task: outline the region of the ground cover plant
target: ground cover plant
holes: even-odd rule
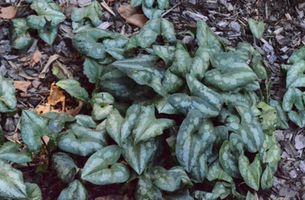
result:
[[[228,41],[212,32],[204,21],[198,20],[197,27],[192,27],[188,33],[197,40],[193,45],[187,45],[177,39],[172,24],[158,15],[149,20],[137,34],[128,39],[117,33],[94,28],[99,23],[89,14],[100,4],[93,3],[81,11],[75,10],[74,14],[83,15],[79,18],[72,16],[76,34],[72,41],[74,48],[85,57],[83,68],[88,80],[95,85],[95,89],[90,95],[77,80],[67,79],[58,81],[56,85],[80,102],[92,109],[91,115],[78,115],[74,117],[66,113],[48,113],[41,115],[29,110],[23,110],[21,120],[21,133],[23,144],[3,141],[0,149],[1,175],[0,196],[4,198],[23,199],[42,199],[38,184],[24,183],[21,171],[14,168],[9,163],[24,163],[33,161],[33,154],[37,154],[46,149],[51,159],[50,166],[67,186],[60,194],[58,199],[88,199],[88,194],[84,183],[89,182],[96,185],[104,185],[133,182],[137,183],[135,199],[254,199],[255,191],[273,186],[273,177],[280,159],[280,149],[277,145],[274,133],[276,126],[283,127],[287,124],[286,110],[290,120],[302,127],[303,101],[303,94],[297,87],[303,87],[302,78],[295,71],[303,73],[304,61],[302,49],[290,58],[291,66],[282,65],[287,71],[287,91],[282,106],[277,102],[268,100],[268,92],[270,85],[270,73],[263,63],[261,55],[248,43],[242,42],[235,48],[229,45]],[[13,29],[24,27],[19,37],[26,37],[27,26],[38,31],[39,36],[47,43],[54,41],[58,24],[64,19],[57,19],[46,34],[44,20],[51,22],[45,17],[36,17],[40,25],[39,29],[23,20],[16,19],[12,21]],[[1,95],[0,108],[2,113],[16,113],[16,103],[15,90],[12,81],[1,76]],[[18,40],[18,35],[11,39],[16,48],[27,48],[32,40]],[[41,142],[42,136],[48,136],[51,141],[47,145]],[[261,37],[262,28],[259,24],[257,38]],[[34,0],[31,5],[34,10],[35,4],[43,0]],[[79,163],[78,156],[86,160],[84,164]],[[145,4],[150,1],[140,1],[136,5]],[[239,190],[240,185],[247,189]],[[295,112],[294,103],[299,111]],[[48,4],[54,2],[42,1]]]

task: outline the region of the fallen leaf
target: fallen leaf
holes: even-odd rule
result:
[[[32,59],[32,63],[31,67],[32,67],[37,63],[41,61],[42,55],[38,49],[38,47],[35,51],[35,53],[33,55]]]
[[[57,61],[56,62],[56,66],[60,68],[61,68],[61,69],[63,72],[68,78],[69,79],[74,79],[73,76],[73,74],[67,69],[66,65],[63,64]]]
[[[66,113],[67,113],[73,116],[74,117],[79,113],[83,105],[83,102],[81,101],[79,101],[79,105],[75,108],[71,109],[67,109],[66,107]]]
[[[148,20],[145,16],[144,14],[133,14],[133,15],[129,17],[126,19],[126,23],[134,25],[141,28]]]
[[[39,105],[35,108],[35,112],[38,114],[43,114],[51,112],[62,113],[62,111],[57,109],[55,109],[48,103],[44,104],[46,105]]]
[[[24,91],[22,92],[27,93],[27,89],[31,86],[31,82],[23,81],[14,81],[14,86],[17,90]]]
[[[119,10],[118,8],[118,12],[121,16],[122,17],[125,19],[126,19],[134,14],[136,14],[138,9],[136,8],[131,7],[129,3],[128,5],[120,5]]]
[[[47,99],[49,104],[53,106],[55,106],[57,103],[62,102],[62,107],[64,110],[65,106],[65,97],[64,95],[56,85],[55,87],[55,83],[52,83],[50,90],[50,94],[48,98]]]
[[[57,54],[53,54],[55,55],[50,56],[50,58],[49,58],[47,63],[44,67],[40,74],[39,73],[39,78],[43,78],[41,79],[45,78],[46,73],[49,71],[49,67],[52,63],[53,62],[59,58],[61,56]]]
[[[10,7],[1,8],[0,13],[1,11],[0,18],[7,19],[11,19],[15,18],[18,10],[18,8],[16,7],[8,6]]]

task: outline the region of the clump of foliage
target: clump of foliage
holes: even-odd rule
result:
[[[275,127],[286,125],[281,112],[275,112],[282,107],[273,102],[270,107],[266,102],[266,88],[262,88],[260,83],[270,79],[268,70],[264,67],[262,57],[249,43],[243,42],[238,44],[237,48],[230,47],[228,41],[212,32],[204,21],[199,20],[194,33],[194,45],[188,46],[177,39],[172,24],[165,19],[154,17],[143,26],[140,32],[129,39],[119,34],[95,28],[100,23],[96,15],[90,16],[100,7],[96,3],[72,12],[72,20],[77,24],[76,35],[72,41],[74,48],[85,57],[84,66],[84,73],[96,87],[91,96],[76,80],[61,80],[55,84],[92,109],[91,115],[78,115],[74,117],[66,113],[49,113],[40,115],[28,110],[22,110],[21,127],[22,145],[11,142],[5,142],[0,149],[0,181],[0,197],[19,199],[42,199],[38,184],[24,183],[21,171],[13,168],[7,161],[15,163],[31,162],[34,154],[41,152],[45,147],[41,142],[42,136],[48,136],[54,147],[48,148],[52,166],[61,180],[68,185],[61,193],[58,199],[88,199],[88,193],[83,183],[88,182],[98,185],[104,185],[137,181],[135,196],[136,200],[149,199],[215,199],[220,198],[253,199],[253,192],[273,186],[273,177],[280,159],[280,151],[274,135]],[[0,112],[14,112],[16,104],[15,90],[11,81],[1,77],[0,82]],[[166,8],[164,1],[142,1],[132,1],[133,6],[142,5],[150,7],[156,5]],[[55,29],[64,18],[49,19],[42,18]],[[74,157],[80,156],[87,160],[82,167]],[[238,189],[236,184],[244,181],[245,193]],[[27,25],[18,27],[23,30],[22,37],[26,37]],[[35,8],[35,1],[50,4],[44,0],[33,0],[31,7]],[[45,25],[39,26],[29,25],[43,32]],[[32,16],[33,19],[42,20],[39,16],[44,14],[37,11],[38,16]],[[295,62],[297,66],[304,66],[299,62]],[[294,87],[293,94],[299,93]],[[29,41],[25,41],[24,46],[28,46]],[[292,76],[291,80],[296,81]]]

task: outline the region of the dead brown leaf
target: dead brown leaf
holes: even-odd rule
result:
[[[27,89],[31,86],[31,82],[23,81],[14,81],[14,86],[17,90],[24,91],[22,92],[27,93]]]
[[[67,113],[73,116],[74,117],[79,113],[83,105],[83,102],[81,101],[79,101],[79,105],[75,108],[71,109],[67,109],[66,107],[66,113]]]
[[[120,5],[119,10],[118,8],[118,12],[121,16],[122,17],[125,19],[126,19],[134,14],[136,14],[138,9],[136,8],[131,7],[129,3],[128,5]]]
[[[32,63],[31,67],[32,67],[37,63],[41,61],[42,55],[38,49],[38,47],[35,51],[35,52],[32,58]]]
[[[53,106],[55,106],[57,103],[62,102],[62,107],[64,111],[65,105],[65,97],[64,95],[56,85],[55,87],[55,83],[52,83],[50,90],[50,94],[48,98],[47,99],[49,104]]]
[[[44,67],[42,71],[40,72],[39,77],[40,78],[42,79],[45,78],[46,74],[49,70],[49,67],[52,63],[53,62],[59,58],[61,56],[57,54],[53,54],[55,55],[50,56],[48,60],[46,65]]]
[[[126,23],[134,25],[141,28],[148,20],[145,16],[144,14],[133,14],[133,15],[129,17],[126,19]]]
[[[62,111],[57,109],[55,109],[48,103],[44,104],[46,105],[39,105],[35,108],[35,112],[38,114],[43,114],[51,112],[62,113]]]
[[[1,11],[0,18],[7,19],[11,19],[15,18],[17,13],[18,9],[17,7],[9,6],[10,7],[1,8],[0,13]]]

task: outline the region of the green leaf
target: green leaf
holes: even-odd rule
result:
[[[206,176],[208,172],[207,160],[212,153],[212,149],[216,136],[213,125],[208,121],[204,121],[201,113],[197,110],[191,110],[180,126],[177,138],[176,147],[176,153],[177,159],[179,163],[190,175],[193,180],[197,182],[202,182]]]
[[[74,122],[75,120],[76,119],[67,113],[60,113],[50,112],[42,115],[44,117],[48,119],[49,119],[49,128],[52,132],[57,134],[58,133],[64,128],[66,122]],[[56,137],[52,138],[52,139],[56,140]]]
[[[75,80],[69,79],[65,79],[57,82],[56,85],[65,90],[72,96],[78,99],[79,99],[84,102],[87,102],[88,98],[88,93],[85,89],[81,87],[79,82]]]
[[[258,39],[260,39],[261,38],[264,31],[264,23],[262,22],[256,23],[256,21],[251,18],[249,18],[248,21],[250,29],[253,35]]]
[[[196,190],[192,195],[193,196],[197,199],[200,200],[217,200],[219,196],[216,194],[211,193],[203,191]]]
[[[305,110],[303,110],[298,112],[294,111],[289,111],[288,114],[289,119],[297,125],[302,128],[303,127],[305,126]]]
[[[83,66],[84,66],[84,70],[83,72],[87,77],[88,78],[90,83],[94,83],[96,84],[98,82],[99,78],[101,75],[103,71],[103,65],[99,64],[98,61],[95,60],[88,57],[86,57]]]
[[[17,200],[42,200],[42,194],[40,189],[38,185],[34,183],[25,183],[26,187],[27,198],[22,198]]]
[[[10,37],[12,49],[13,48],[20,50],[25,49],[31,46],[34,40],[27,32],[27,31],[29,28],[27,25],[26,20],[22,18],[16,18],[11,20],[12,24],[10,30]]]
[[[219,161],[222,167],[228,174],[234,178],[239,178],[241,177],[240,174],[238,167],[238,160],[231,152],[230,147],[230,143],[229,141],[225,141],[222,145],[219,151]]]
[[[175,43],[176,39],[173,25],[165,19],[157,18],[156,19],[152,19],[145,23],[143,27],[141,28],[140,33],[131,37],[127,43],[125,47],[127,50],[138,47],[145,48],[149,47],[152,43],[154,43],[158,35],[162,35],[169,43]]]
[[[145,16],[149,19],[160,19],[161,17],[164,12],[164,10],[161,10],[157,7],[152,7],[148,5],[147,5],[146,1],[150,1],[152,0],[146,0],[143,2],[142,3],[142,9]]]
[[[273,186],[274,180],[273,173],[270,167],[268,165],[262,175],[261,180],[261,186],[263,190],[269,188],[271,188]]]
[[[260,177],[262,172],[262,168],[260,164],[259,156],[257,155],[254,160],[250,165],[249,160],[246,156],[242,155],[240,155],[238,163],[238,167],[241,174],[246,184],[253,189],[257,191],[258,191],[260,184]]]
[[[20,152],[20,150],[23,145],[12,142],[7,142],[3,145],[1,146],[0,151],[0,158],[3,159],[11,161],[15,163],[22,163],[31,162],[33,159],[31,152],[27,148],[23,148]]]
[[[88,194],[86,189],[83,185],[79,180],[74,180],[73,182],[69,183],[69,186],[63,190],[62,191],[59,196],[57,200],[65,200],[69,199],[78,200],[87,200],[88,198]]]
[[[208,26],[204,21],[200,20],[198,20],[197,23],[197,39],[199,47],[203,47],[206,48],[207,51],[212,52],[219,52],[223,50],[223,46],[227,45],[228,43],[228,41],[224,38],[222,38],[217,35],[211,31],[210,30]]]
[[[0,112],[11,112],[15,110],[16,108],[17,100],[15,94],[16,93],[15,90],[14,83],[12,79],[7,79],[0,75]]]
[[[126,118],[124,120],[119,113],[115,110],[111,112],[107,119],[106,126],[108,132],[111,137],[121,146],[125,139],[131,134],[133,136],[135,144],[142,141],[146,141],[152,138],[162,134],[164,130],[169,128],[175,125],[175,121],[168,119],[155,119],[155,109],[153,105],[147,106],[142,106],[138,104],[134,104],[133,106],[129,107],[126,114]]]
[[[169,93],[173,93],[177,92],[183,87],[185,83],[183,79],[179,77],[170,71],[170,69],[169,69],[167,70],[166,70],[162,83],[163,88]]]
[[[51,28],[47,28],[45,27],[40,30],[38,30],[38,33],[41,39],[50,45],[52,45],[56,38],[58,33],[58,27]]]
[[[261,111],[259,115],[259,120],[260,118],[261,124],[260,122],[263,131],[268,134],[271,135],[274,133],[276,124],[277,124],[278,120],[275,108],[274,108],[263,102],[261,102],[255,106],[259,109],[261,109]]]
[[[127,166],[121,163],[116,163],[121,155],[121,150],[119,146],[115,145],[111,145],[103,148],[92,155],[90,157],[87,161],[82,171],[81,178],[94,184],[99,185],[106,185],[116,183],[121,183],[126,181],[130,178],[130,173]]]
[[[305,87],[305,77],[304,73],[305,69],[305,61],[303,60],[300,61],[290,66],[287,72],[286,83],[286,88],[303,87]]]
[[[22,112],[21,125],[21,134],[23,141],[27,146],[30,151],[34,153],[39,153],[42,147],[41,141],[41,137],[46,134],[45,129],[47,126],[48,120],[40,116],[34,112],[27,110],[23,110]]]
[[[305,59],[305,46],[302,47],[294,53],[293,54],[289,59],[289,63],[292,64],[294,64],[300,61],[304,61]]]
[[[143,176],[142,175],[139,179],[138,184],[136,188],[135,199],[138,200],[151,200],[149,199],[158,200],[162,200],[162,195],[161,191],[148,180]]]
[[[222,53],[218,54],[213,54],[212,59],[211,57],[213,67],[217,68],[207,71],[205,75],[204,82],[207,86],[210,86],[222,91],[232,91],[238,88],[243,87],[254,82],[258,78],[251,68],[241,59],[228,53]]]
[[[115,101],[114,97],[110,94],[105,92],[101,92],[94,95],[91,100],[91,105],[93,108],[91,115],[94,120],[101,120],[106,119],[113,109],[113,105]]]
[[[249,190],[247,193],[246,200],[255,200],[258,199],[254,196],[256,195],[253,195]]]
[[[26,186],[24,183],[23,179],[22,172],[14,168],[5,161],[4,161],[0,159],[0,196],[6,198],[17,198],[15,199],[21,198],[25,198],[27,197]]]
[[[226,188],[227,184],[222,182],[217,182],[214,187],[212,191],[213,194],[218,196],[222,199],[225,199],[230,193],[231,195],[231,187],[227,187]]]
[[[85,18],[89,18],[94,26],[96,27],[100,25],[103,22],[99,19],[102,17],[102,12],[101,10],[102,8],[98,1],[94,1],[89,5],[85,7],[81,8],[76,8],[74,7],[72,11],[71,16],[72,21],[80,21],[84,19]]]
[[[151,175],[151,180],[154,185],[160,189],[164,191],[171,192],[181,189],[185,186],[192,187],[193,185],[191,181],[186,173],[182,167],[178,166],[172,167],[171,169],[167,170],[162,167],[158,166],[154,167],[150,173]]]
[[[153,49],[157,56],[159,56],[164,62],[167,67],[171,66],[172,63],[174,58],[175,52],[175,47],[171,46],[165,46],[157,45],[153,45]]]
[[[276,127],[276,128],[283,129],[287,129],[289,128],[288,121],[288,117],[286,113],[283,109],[281,104],[277,101],[271,99],[269,103],[270,105],[271,106],[275,108],[276,110],[277,115],[278,119],[278,121]]]
[[[288,111],[292,110],[294,104],[298,110],[304,110],[303,95],[302,91],[296,88],[288,88],[288,89],[284,96],[282,106],[284,111]]]
[[[141,85],[146,85],[151,87],[155,90],[154,91],[163,96],[167,94],[167,93],[164,89],[161,83],[162,79],[163,79],[164,69],[156,65],[157,59],[157,57],[149,55],[140,55],[140,56],[130,59],[119,61],[114,62],[111,66],[112,66],[118,69],[134,80],[137,83]]]
[[[63,150],[77,155],[83,156],[87,156],[93,153],[106,146],[107,144],[107,136],[105,132],[101,131],[97,131],[90,129],[86,128],[76,124],[72,124],[69,129],[61,133],[60,134],[57,139],[58,147]]]
[[[142,0],[131,0],[130,4],[132,7],[136,7],[142,4]]]
[[[228,173],[224,171],[220,165],[219,161],[215,161],[209,168],[207,176],[207,179],[212,182],[213,181],[215,180],[226,181],[229,183],[234,183],[233,179],[232,178]]]
[[[80,125],[85,127],[86,128],[96,128],[97,126],[96,122],[94,121],[93,120],[91,116],[87,115],[84,115],[80,114],[75,117],[77,119],[76,123],[78,123]]]
[[[158,111],[158,113],[173,114],[179,114],[181,113],[170,104],[168,98],[169,100],[170,95],[167,95],[163,97],[164,96],[158,95],[154,98],[154,104],[155,106]]]
[[[92,28],[90,29],[86,29],[77,33],[72,40],[72,43],[75,49],[81,54],[94,59],[105,59],[107,55],[105,49],[108,48],[121,48],[125,45],[128,40],[128,39],[118,33],[96,28]],[[101,41],[102,39],[102,42],[98,42]]]
[[[74,161],[70,156],[65,153],[61,152],[60,152],[53,154],[53,159],[52,157],[53,165],[57,173],[57,176],[65,183],[69,183],[73,181],[75,176],[76,175],[78,171],[78,167],[76,165]]]
[[[163,194],[163,199],[170,200],[194,200],[190,195],[189,191],[185,186],[184,188],[173,192],[168,192],[165,194]]]

